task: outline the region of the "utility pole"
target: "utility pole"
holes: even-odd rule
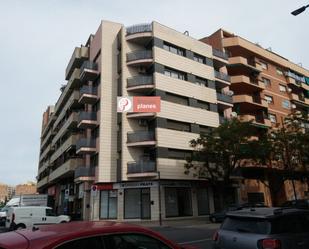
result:
[[[160,171],[156,172],[158,173],[158,191],[159,207],[159,225],[162,226],[162,217],[161,202],[161,184]]]

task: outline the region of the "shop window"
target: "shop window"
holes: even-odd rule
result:
[[[100,219],[117,219],[117,190],[105,190],[100,192]]]
[[[150,219],[151,215],[150,214],[150,189],[148,188],[138,188],[134,189],[125,189],[124,194],[124,215],[125,219]]]
[[[209,206],[209,202],[208,189],[206,188],[198,188],[197,191],[197,195],[198,211],[198,215],[208,215],[210,213]]]
[[[192,216],[192,205],[191,192],[191,188],[182,188],[166,187],[165,190],[165,207],[166,217],[175,217]]]

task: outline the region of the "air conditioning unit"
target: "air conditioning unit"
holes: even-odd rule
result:
[[[231,117],[235,118],[236,117],[239,115],[235,112],[231,112]]]
[[[292,89],[291,88],[287,88],[287,90],[290,94],[292,91]]]
[[[139,126],[148,126],[148,124],[147,120],[141,119],[139,119],[138,122]]]
[[[295,106],[297,105],[293,104],[291,105],[292,109],[295,109],[297,107]]]

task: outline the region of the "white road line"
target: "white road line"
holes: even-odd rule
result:
[[[197,240],[184,242],[178,243],[179,245],[188,244],[192,244],[201,242],[206,241],[210,241],[213,239],[211,238],[207,238],[205,239]]]

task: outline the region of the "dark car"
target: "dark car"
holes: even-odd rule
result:
[[[308,209],[309,211],[309,200],[305,199],[299,199],[297,200],[293,200],[287,201],[280,206],[283,207],[290,207],[302,209]]]
[[[226,217],[219,230],[213,235],[213,249],[309,249],[309,211],[305,210],[288,208],[251,208],[249,209],[244,209],[227,213]]]
[[[30,229],[26,229],[10,232],[0,234],[0,248],[3,249],[139,249],[143,248],[164,249],[177,249],[186,248],[175,243],[148,229],[141,227],[122,223],[110,222],[76,222],[52,225],[45,225]]]
[[[263,203],[246,203],[242,204],[233,204],[222,210],[221,211],[210,214],[209,218],[212,223],[223,222],[223,221],[225,217],[227,212],[239,210],[244,208],[263,207],[268,207]]]

